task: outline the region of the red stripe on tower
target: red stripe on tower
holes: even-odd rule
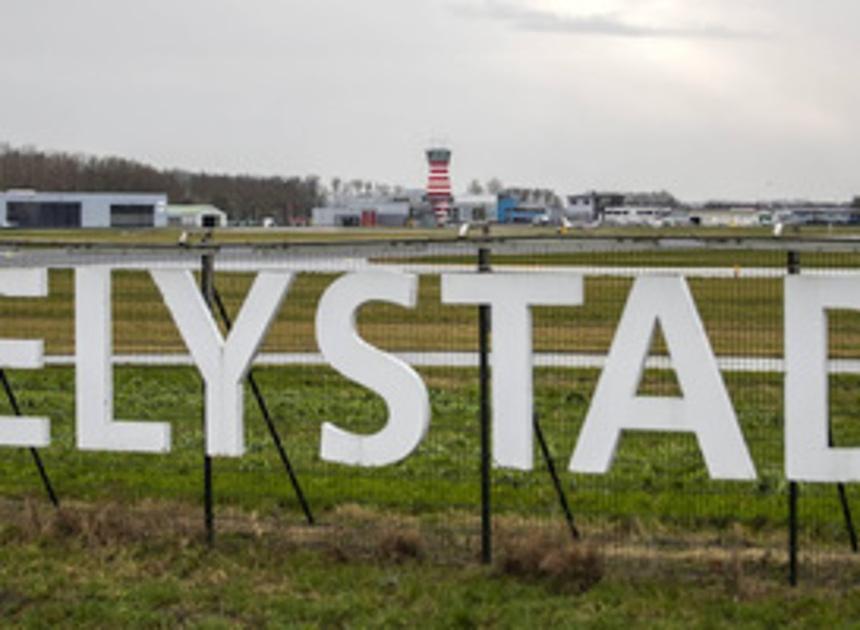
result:
[[[448,219],[450,204],[453,200],[449,175],[449,166],[452,152],[446,148],[437,147],[428,149],[426,153],[429,169],[427,188],[427,199],[430,203],[436,219],[437,225],[444,225]]]

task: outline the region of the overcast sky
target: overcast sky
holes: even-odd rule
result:
[[[496,176],[511,185],[554,187],[559,193],[593,189],[668,189],[685,199],[799,197],[846,199],[860,192],[860,2],[854,0],[276,0],[0,0],[0,140],[43,148],[125,156],[165,167],[262,174],[336,176],[423,186],[426,170],[422,149],[441,140],[453,148],[452,175],[455,189]]]

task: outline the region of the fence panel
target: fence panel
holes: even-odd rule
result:
[[[567,537],[562,490],[583,541],[599,548],[609,564],[626,568],[682,566],[691,571],[728,571],[737,566],[781,576],[786,568],[789,483],[784,470],[784,279],[791,271],[810,276],[857,277],[860,251],[852,242],[566,238],[199,248],[12,248],[2,260],[3,274],[48,267],[48,296],[0,298],[0,332],[5,339],[44,339],[45,369],[5,371],[24,414],[51,419],[51,445],[39,451],[62,502],[119,502],[132,510],[155,502],[175,506],[177,515],[196,514],[203,499],[203,379],[149,269],[184,270],[200,282],[203,257],[214,257],[212,322],[224,337],[239,317],[259,270],[293,274],[287,292],[261,345],[244,394],[246,455],[211,459],[216,530],[258,514],[293,527],[309,520],[361,538],[382,527],[413,528],[438,559],[477,559],[481,549],[481,457],[478,305],[443,303],[441,276],[477,272],[479,248],[489,251],[491,273],[560,279],[574,273],[584,278],[582,304],[532,308],[534,418],[546,445],[534,441],[532,470],[491,469],[492,530],[501,555],[513,543],[544,532]],[[603,475],[568,472],[569,465],[633,287],[642,278],[683,278],[692,297],[756,469],[755,481],[712,481],[694,434],[623,431],[611,469]],[[323,461],[320,454],[321,433],[326,422],[365,436],[383,429],[389,412],[382,397],[337,372],[321,354],[315,329],[321,297],[348,273],[400,273],[416,279],[414,308],[377,300],[362,305],[355,315],[358,333],[371,345],[399,357],[416,370],[428,390],[431,412],[428,433],[409,458],[383,467],[359,467]],[[75,301],[75,269],[111,266],[115,418],[170,423],[173,443],[169,453],[149,454],[78,450],[75,427]],[[860,567],[851,552],[846,509],[858,504],[856,487],[799,483],[799,546],[804,576],[848,580]],[[835,309],[828,317],[830,370],[829,393],[833,445],[846,448],[860,443],[857,397],[860,388],[860,313]],[[654,328],[648,361],[635,395],[647,399],[685,396],[663,329]],[[0,464],[0,492],[8,500],[33,499],[43,492],[29,451],[8,447]],[[490,343],[512,332],[494,327]],[[618,360],[638,361],[633,349]],[[561,486],[554,485],[549,463],[557,473]]]

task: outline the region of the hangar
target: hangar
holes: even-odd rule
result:
[[[162,227],[167,224],[166,206],[167,194],[139,193],[66,192],[39,192],[32,190],[10,190],[0,193],[0,226],[8,228],[40,229],[45,228],[131,228]]]
[[[166,206],[167,225],[172,226],[206,228],[223,227],[227,225],[227,214],[215,206],[206,204],[170,204]]]

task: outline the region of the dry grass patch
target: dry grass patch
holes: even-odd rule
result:
[[[783,532],[754,533],[738,526],[714,536],[714,532],[665,531],[657,535],[641,522],[625,535],[613,524],[593,522],[584,525],[585,540],[575,542],[562,524],[549,523],[544,519],[509,518],[501,516],[494,519],[494,572],[544,586],[560,593],[574,594],[586,592],[605,579],[645,583],[682,581],[708,585],[742,602],[785,583],[787,557]],[[478,566],[480,521],[472,515],[452,511],[441,521],[373,509],[353,504],[318,515],[322,524],[310,527],[294,515],[255,512],[222,505],[216,512],[215,549],[228,554],[240,549],[258,549],[261,558],[273,558],[313,549],[337,563],[370,563],[381,566],[420,563],[451,566]],[[205,547],[202,509],[196,504],[149,500],[130,505],[117,502],[84,503],[67,501],[59,511],[43,500],[0,500],[0,543],[8,546],[36,544],[111,554],[126,548],[156,549],[168,558],[183,550]],[[860,557],[841,547],[803,547],[800,558],[803,584],[833,587],[860,580]]]
[[[555,588],[563,592],[583,593],[594,587],[604,577],[604,564],[602,556],[596,548],[585,543],[571,540],[569,536],[555,529],[544,528],[524,532],[515,537],[507,536],[500,537],[498,570],[504,574],[534,580],[547,580]]]
[[[402,562],[406,560],[423,558],[425,554],[425,541],[418,528],[407,528],[403,529],[391,528],[381,530],[379,537],[379,554],[385,561]]]

